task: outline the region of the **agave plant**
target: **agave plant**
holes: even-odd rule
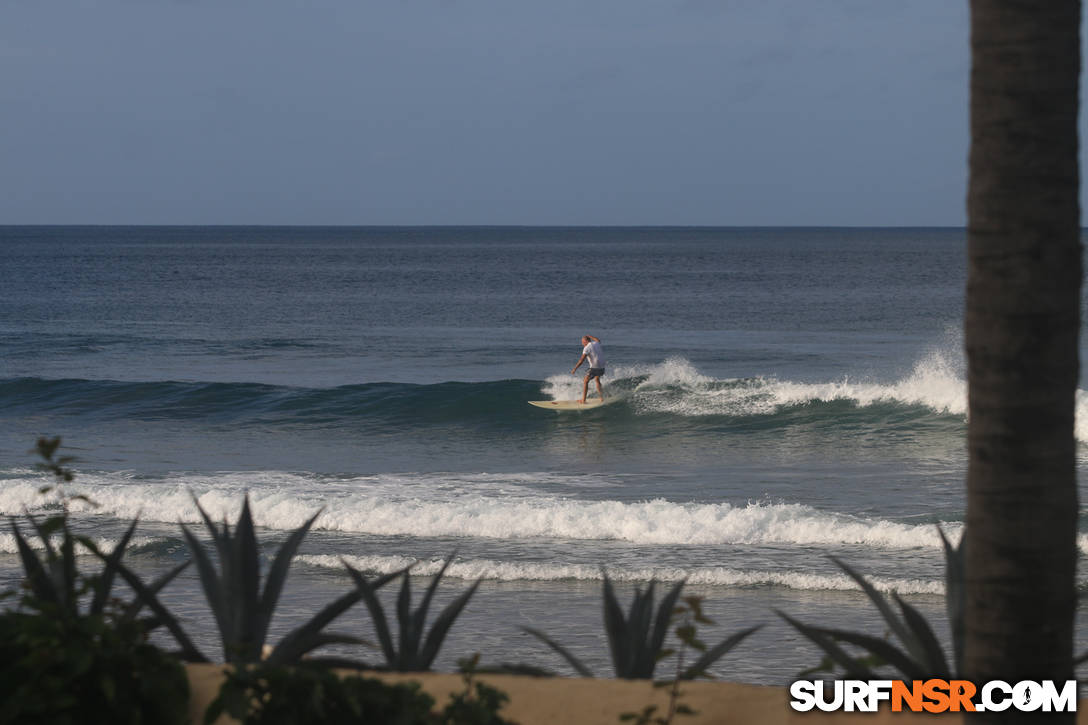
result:
[[[219,563],[218,570],[193,534],[182,524],[182,530],[192,550],[205,596],[216,620],[226,661],[235,664],[255,663],[261,660],[271,621],[286,579],[290,564],[306,534],[319,514],[320,510],[287,538],[274,557],[261,591],[259,549],[247,494],[244,500],[242,510],[233,532],[225,520],[221,527],[215,524],[194,497],[194,501],[213,540]],[[272,648],[265,659],[269,665],[292,664],[318,647],[335,643],[366,644],[363,640],[347,635],[324,633],[326,626],[366,595],[356,588],[326,606],[306,623],[290,632]],[[378,579],[369,586],[374,590],[397,576],[399,572]],[[338,659],[335,664],[349,664]]]
[[[0,657],[5,677],[0,678],[0,701],[4,702],[1,722],[80,722],[95,712],[100,719],[122,722],[154,722],[164,725],[184,723],[189,683],[179,662],[147,641],[147,634],[159,624],[159,617],[136,619],[145,602],[140,596],[126,606],[110,597],[114,579],[121,566],[120,559],[135,528],[135,520],[109,555],[101,554],[90,541],[72,534],[65,517],[55,527],[28,518],[40,536],[44,551],[39,558],[12,520],[12,529],[25,572],[23,610],[0,611]],[[103,559],[105,567],[97,574],[89,577],[76,566],[77,543],[87,547]],[[183,569],[181,565],[145,589],[156,592]]]
[[[43,550],[41,559],[34,551],[12,518],[11,525],[25,576],[25,584],[30,594],[28,603],[39,609],[45,608],[62,617],[73,618],[80,616],[79,602],[89,592],[91,597],[85,614],[101,615],[113,600],[112,593],[115,579],[124,567],[120,561],[139,521],[135,519],[109,554],[102,553],[91,539],[72,534],[65,517],[53,517],[40,524],[28,513],[27,518],[38,534]],[[76,547],[77,543],[103,560],[105,566],[98,574],[87,577],[80,574],[76,566]],[[138,594],[133,601],[121,608],[118,618],[119,622],[134,621],[139,612],[148,604],[148,599]],[[139,584],[145,594],[155,594],[189,565],[185,562],[165,574],[150,585]],[[146,621],[149,630],[158,623],[157,617]],[[53,541],[53,536],[60,532],[59,545]]]
[[[55,482],[40,488],[42,494],[55,494],[61,506],[61,513],[48,517],[41,522],[28,513],[26,518],[41,540],[42,555],[35,552],[13,517],[10,523],[24,573],[24,605],[78,632],[82,628],[108,624],[114,631],[137,631],[142,638],[161,624],[171,627],[184,652],[192,646],[188,639],[158,600],[156,594],[188,566],[188,562],[179,565],[148,585],[125,567],[121,561],[139,521],[133,520],[119,541],[108,554],[102,552],[91,539],[74,534],[69,526],[69,508],[72,501],[82,501],[93,507],[98,505],[84,495],[70,493],[63,485],[73,481],[76,473],[66,466],[76,459],[70,456],[55,457],[62,439],[41,437],[34,451],[44,460],[36,465],[38,470],[52,474]],[[103,561],[103,568],[95,574],[85,575],[77,566],[77,545],[83,547]],[[137,596],[128,604],[119,604],[113,593],[117,576],[126,580]],[[146,606],[152,610],[153,616],[136,619]]]
[[[478,580],[445,607],[432,624],[429,632],[424,636],[426,616],[433,596],[442,577],[455,556],[455,552],[448,557],[439,571],[432,579],[419,606],[415,611],[411,611],[410,567],[390,576],[402,576],[402,582],[396,605],[396,616],[399,629],[398,643],[394,644],[384,610],[376,595],[378,582],[370,582],[359,572],[348,566],[349,573],[355,581],[357,588],[370,612],[388,670],[404,672],[429,671],[450,629],[476,590],[482,580]]]
[[[932,628],[919,611],[893,592],[892,597],[899,608],[901,616],[882,594],[860,574],[836,557],[829,557],[857,583],[877,608],[891,632],[901,643],[902,649],[887,639],[852,631],[806,625],[780,611],[779,615],[824,652],[829,663],[843,668],[848,676],[860,679],[879,679],[873,668],[882,665],[891,666],[908,680],[923,680],[931,678],[951,679],[962,670],[965,597],[965,537],[957,547],[950,543],[942,530],[937,527],[943,543],[946,565],[946,605],[952,636],[953,659],[950,664]],[[855,656],[842,647],[840,643],[856,646],[867,654]]]
[[[61,617],[72,618],[79,615],[78,605],[80,597],[86,593],[89,582],[79,574],[76,564],[75,548],[77,541],[68,526],[68,511],[69,499],[62,485],[73,480],[74,472],[66,466],[75,459],[70,456],[54,457],[62,441],[59,437],[51,438],[39,437],[34,452],[43,459],[36,465],[36,470],[53,474],[54,482],[41,487],[38,492],[43,495],[55,492],[62,507],[62,514],[48,517],[41,523],[27,512],[26,518],[41,540],[44,553],[40,560],[22,534],[14,518],[9,519],[25,575],[24,585],[28,592],[26,603],[39,608],[46,607]],[[92,607],[97,613],[102,611],[112,583],[112,576],[101,576],[99,590],[95,594]],[[59,547],[54,545],[54,536],[60,533]]]
[[[76,459],[70,456],[55,457],[62,441],[60,437],[50,438],[38,438],[35,451],[43,460],[35,468],[53,475],[55,483],[39,488],[42,494],[56,493],[62,508],[62,513],[47,518],[41,522],[28,512],[26,518],[42,543],[42,556],[38,556],[20,530],[15,518],[9,520],[25,576],[24,580],[28,595],[26,603],[38,609],[48,608],[52,615],[70,619],[81,616],[79,605],[85,594],[92,595],[85,614],[102,615],[113,600],[113,587],[121,566],[121,560],[139,521],[134,519],[122,537],[109,554],[103,554],[89,538],[73,534],[68,523],[70,501],[81,500],[92,506],[98,505],[84,495],[67,493],[62,484],[74,481],[75,472],[66,466]],[[103,560],[104,568],[96,575],[84,576],[77,567],[76,544],[84,547]],[[146,603],[138,597],[122,609],[119,618],[120,622],[133,621]],[[145,589],[150,592],[157,592],[187,567],[186,563],[173,569]],[[53,540],[59,533],[59,543]]]
[[[651,581],[645,592],[637,587],[626,618],[623,613],[607,573],[603,572],[604,583],[603,592],[604,620],[615,676],[624,679],[652,679],[657,662],[672,652],[664,649],[664,642],[685,580],[681,580],[664,595],[655,615],[654,610],[654,594],[656,582]],[[707,648],[700,658],[680,674],[680,679],[692,679],[702,674],[715,662],[763,625],[757,625],[734,634],[715,646]],[[539,639],[563,657],[582,677],[593,678],[593,674],[578,658],[541,631],[531,628],[522,628]]]

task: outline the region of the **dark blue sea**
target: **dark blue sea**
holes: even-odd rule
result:
[[[46,510],[30,449],[38,435],[61,435],[79,473],[71,489],[98,502],[73,514],[80,530],[108,543],[138,514],[141,524],[129,560],[149,577],[190,556],[177,523],[200,526],[193,496],[217,519],[236,516],[247,491],[268,552],[311,515],[322,510],[296,562],[275,628],[282,633],[349,587],[341,560],[371,572],[391,572],[415,561],[419,575],[431,574],[455,551],[440,602],[482,577],[482,586],[453,630],[438,663],[444,669],[477,650],[485,663],[526,663],[570,672],[556,656],[519,629],[528,625],[550,633],[602,674],[609,671],[600,607],[601,568],[628,594],[636,585],[685,579],[718,624],[703,633],[717,640],[744,626],[766,622],[764,629],[720,662],[715,673],[738,681],[783,684],[821,657],[777,619],[773,607],[815,624],[886,631],[864,596],[827,556],[836,555],[921,608],[946,640],[939,526],[957,539],[964,515],[966,393],[962,348],[965,236],[962,229],[54,227],[0,227],[0,513]],[[605,394],[619,401],[599,409],[562,413],[530,407],[527,400],[576,398],[582,378],[570,375],[586,333],[601,338],[607,360]],[[194,572],[188,572],[167,590],[167,599],[208,653],[218,656],[218,642]],[[9,585],[19,576],[14,539],[0,534],[0,578]],[[362,606],[332,629],[373,638]],[[1088,417],[1079,401],[1078,438],[1088,443]],[[372,650],[339,650],[375,662]]]

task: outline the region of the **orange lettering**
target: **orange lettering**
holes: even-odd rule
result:
[[[907,683],[897,680],[892,682],[891,703],[891,710],[894,712],[902,712],[904,700],[911,712],[918,712],[922,710],[922,704],[923,700],[921,686],[924,683],[916,680],[911,682],[911,686],[908,690]]]
[[[971,699],[976,693],[976,687],[972,682],[965,680],[954,680],[950,682],[950,704],[952,712],[959,712],[961,708],[965,711],[971,712],[975,711],[975,707]]]
[[[923,703],[923,707],[926,712],[937,713],[948,711],[950,699],[947,693],[950,684],[947,681],[939,679],[932,679],[924,682],[922,690],[925,697],[931,701]]]

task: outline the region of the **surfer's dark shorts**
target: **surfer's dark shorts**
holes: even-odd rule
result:
[[[605,372],[605,368],[589,368],[588,373],[588,379],[598,378],[602,376]]]

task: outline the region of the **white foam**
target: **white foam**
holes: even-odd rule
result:
[[[862,408],[884,403],[921,406],[943,415],[967,416],[967,386],[962,354],[943,349],[933,349],[915,363],[910,373],[898,381],[882,383],[844,378],[826,383],[804,383],[761,377],[746,379],[716,379],[702,374],[688,361],[682,358],[670,358],[657,365],[620,367],[615,370],[616,387],[622,387],[622,381],[643,378],[628,396],[629,405],[638,413],[665,413],[692,417],[725,415],[734,416],[773,415],[785,409],[820,402],[846,401]],[[544,387],[544,393],[556,399],[580,396],[582,384],[568,376],[549,377]],[[1080,443],[1088,443],[1088,392],[1077,389],[1075,405],[1076,414],[1075,437]]]
[[[659,499],[637,502],[610,500],[589,501],[544,494],[518,480],[541,481],[537,474],[496,475],[490,480],[444,482],[434,474],[361,477],[336,481],[288,473],[265,472],[191,476],[183,475],[157,482],[140,481],[119,475],[83,476],[69,488],[100,503],[97,509],[74,505],[84,515],[107,515],[123,519],[195,523],[201,521],[189,490],[215,520],[236,518],[244,490],[249,490],[256,524],[281,531],[295,528],[324,506],[315,529],[377,535],[503,539],[550,539],[620,541],[641,545],[855,545],[891,549],[940,546],[935,527],[825,512],[803,504],[771,503],[680,503]],[[16,514],[40,504],[36,480],[10,481],[0,490],[0,513]],[[957,535],[962,525],[952,522],[944,530]]]
[[[828,590],[837,591],[860,590],[859,586],[845,574],[821,574],[792,571],[747,571],[722,567],[684,568],[649,567],[645,568],[624,568],[608,567],[610,580],[624,582],[674,582],[686,578],[689,585],[746,587],[774,586],[802,590]],[[453,562],[446,571],[446,576],[467,580],[483,579],[497,581],[557,581],[568,580],[595,581],[603,579],[601,569],[591,565],[504,561],[486,559],[470,559]],[[298,561],[315,566],[329,568],[342,568],[342,560],[357,569],[370,572],[391,573],[412,565],[412,574],[430,577],[439,571],[444,561],[439,559],[417,560],[400,556],[359,556],[303,555]],[[879,590],[923,594],[944,594],[943,581],[873,577],[868,579]]]
[[[567,374],[549,376],[544,382],[542,393],[552,400],[569,400],[581,398],[583,383],[583,377]],[[602,385],[607,397],[611,388],[608,381],[603,380]],[[594,382],[586,393],[591,397],[596,395],[596,387]]]
[[[869,521],[821,513],[807,506],[786,504],[750,504],[741,508],[725,504],[680,504],[658,499],[646,502],[578,501],[550,498],[514,500],[466,495],[455,502],[435,502],[424,499],[397,501],[370,498],[340,503],[317,519],[316,528],[381,535],[403,535],[419,537],[472,537],[498,539],[536,539],[612,540],[647,545],[791,544],[798,545],[837,544],[860,544],[883,548],[907,548],[939,545],[935,528],[884,521]],[[301,517],[286,517],[282,502],[262,496],[254,501],[257,516],[279,528],[301,522]]]
[[[605,395],[616,394],[616,384],[636,378],[645,378],[639,388],[650,388],[654,386],[680,386],[693,387],[718,382],[713,378],[703,375],[687,360],[679,357],[672,357],[657,365],[618,366],[610,369],[603,381]],[[554,400],[580,398],[583,384],[583,376],[567,374],[550,375],[545,381],[542,390],[543,394]]]
[[[16,554],[19,550],[14,535],[9,533],[0,534],[0,554]],[[97,537],[90,537],[98,550],[104,553],[112,552],[120,540]],[[44,551],[44,544],[35,532],[24,529],[22,531],[24,539],[30,548],[35,551]],[[150,545],[162,540],[154,538],[133,536],[129,541],[125,551]],[[86,556],[91,554],[80,542],[76,542],[76,554]],[[55,547],[60,547],[61,537],[53,536],[51,541]]]
[[[927,407],[936,412],[944,414],[966,415],[966,382],[957,373],[957,367],[942,352],[934,352],[916,364],[909,376],[892,384],[858,383],[847,379],[834,383],[807,385],[787,383],[774,383],[770,385],[773,398],[778,405],[795,405],[815,401],[828,402],[840,400],[852,401],[862,408],[883,402],[893,402]]]
[[[642,368],[620,368],[616,373],[621,379],[642,377],[631,398],[631,404],[637,411],[647,413],[667,413],[688,416],[729,415],[737,416],[772,415],[785,408],[817,402],[849,401],[861,407],[887,402],[924,406],[940,414],[966,415],[966,388],[961,361],[944,350],[933,350],[916,363],[910,374],[901,380],[891,383],[853,381],[848,378],[826,383],[803,383],[766,378],[755,378],[744,380],[716,379],[703,375],[688,361],[681,358],[671,358],[658,365]],[[549,378],[549,384],[557,384],[563,381]]]
[[[1085,390],[1078,389],[1076,393],[1075,404],[1075,437],[1078,442],[1083,443],[1088,443],[1088,394]]]
[[[637,377],[645,376],[645,380],[639,386],[646,388],[661,386],[678,386],[691,388],[718,382],[714,378],[701,374],[691,362],[681,357],[674,357],[667,358],[663,363],[645,368],[636,367],[626,368],[620,368],[617,372],[618,377]]]
[[[788,408],[819,402],[847,401],[863,408],[883,403],[895,403],[925,407],[941,415],[967,416],[967,388],[963,356],[950,345],[927,352],[904,378],[890,383],[881,383],[848,378],[821,383],[804,383],[764,377],[745,379],[717,379],[700,373],[690,361],[675,356],[655,365],[617,366],[605,380],[605,395],[614,395],[624,390],[630,407],[639,413],[664,413],[691,417],[714,416],[750,416],[773,415]],[[581,378],[566,373],[547,377],[542,393],[552,399],[570,399],[580,397],[582,388]],[[1077,389],[1075,436],[1080,443],[1088,443],[1088,392]],[[636,378],[644,378],[630,392],[624,384]]]

